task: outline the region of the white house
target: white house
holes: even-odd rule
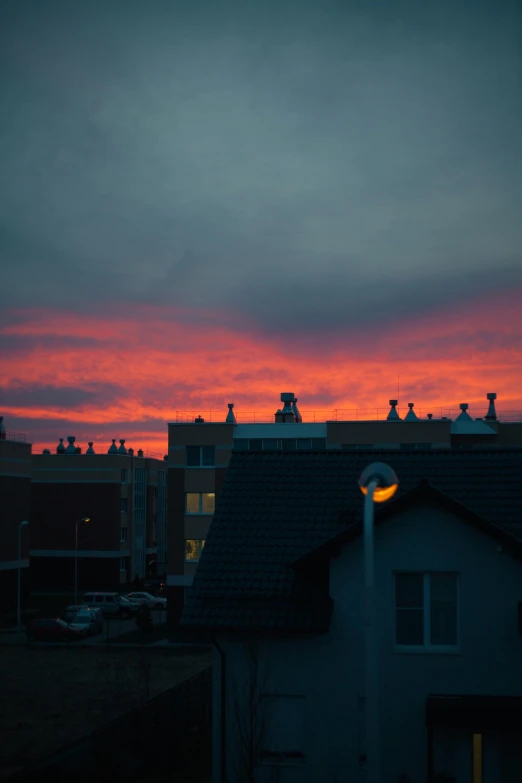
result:
[[[274,453],[234,454],[182,622],[184,626],[215,631],[213,783],[365,781],[367,775],[364,727],[363,562],[360,526],[362,499],[356,481],[364,465],[383,458],[397,471],[401,493],[377,514],[375,535],[376,613],[378,632],[378,690],[381,781],[388,783],[451,781],[459,783],[520,783],[522,776],[522,450],[474,449],[464,451]]]

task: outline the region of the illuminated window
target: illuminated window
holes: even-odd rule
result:
[[[200,556],[205,544],[205,540],[185,540],[185,562],[197,562],[200,558]]]
[[[188,514],[213,514],[215,507],[215,493],[186,493],[185,512]]]
[[[451,573],[397,573],[395,577],[395,642],[398,647],[431,649],[435,651],[442,648],[454,648],[458,646],[458,585],[457,574]]]
[[[207,467],[215,465],[215,446],[186,446],[186,464],[190,467]]]

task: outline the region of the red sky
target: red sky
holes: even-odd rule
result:
[[[111,438],[126,437],[127,445],[166,454],[168,421],[174,420],[177,411],[225,417],[227,402],[234,402],[238,420],[252,420],[252,412],[269,416],[277,409],[281,390],[296,393],[304,420],[332,418],[335,409],[350,409],[349,419],[357,408],[385,417],[389,399],[397,396],[397,379],[400,375],[400,403],[415,402],[417,414],[457,408],[459,403],[468,401],[472,417],[486,414],[486,392],[496,391],[498,411],[522,410],[522,291],[475,299],[461,309],[431,311],[429,316],[376,327],[373,333],[353,329],[334,334],[308,335],[304,332],[262,334],[254,325],[222,313],[161,307],[113,307],[107,315],[41,309],[13,310],[1,319],[0,338],[3,358],[0,368],[0,407],[7,429],[26,432],[36,451],[57,446],[58,438],[73,434],[81,447],[92,439],[100,450],[109,447]]]

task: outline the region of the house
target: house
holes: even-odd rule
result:
[[[497,447],[522,446],[522,424],[519,413],[495,411],[496,393],[489,393],[480,419],[472,418],[467,403],[460,404],[460,411],[440,410],[433,413],[415,412],[414,403],[409,403],[405,409],[398,409],[397,400],[390,400],[390,409],[354,411],[299,411],[294,393],[285,391],[281,395],[281,406],[272,416],[241,410],[236,414],[232,402],[226,411],[210,411],[203,416],[195,412],[177,412],[176,420],[168,424],[168,491],[169,499],[167,529],[168,547],[167,570],[167,587],[169,599],[169,622],[174,626],[179,620],[187,590],[192,583],[233,451],[289,451],[398,449],[447,449],[488,445]]]
[[[516,783],[522,768],[522,448],[481,448],[440,450],[233,452],[207,539],[181,621],[184,628],[214,633],[213,783],[362,781],[367,779],[364,694],[362,497],[356,480],[371,462],[384,461],[394,469],[401,483],[396,497],[376,511],[375,523],[376,620],[378,639],[378,708],[382,783],[437,781]]]
[[[116,438],[102,453],[90,443],[84,452],[73,436],[69,436],[67,446],[61,438],[54,454],[48,450],[32,456],[31,570],[33,587],[44,589],[70,589],[74,583],[75,560],[78,555],[78,580],[80,589],[116,589],[131,582],[135,576],[144,577],[155,573],[157,564],[162,574],[166,555],[166,461],[145,456],[142,450],[127,449],[123,439],[116,446]],[[78,521],[89,518],[89,522],[83,523]]]

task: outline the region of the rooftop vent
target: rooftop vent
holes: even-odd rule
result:
[[[118,453],[123,454],[127,454],[127,450],[125,447],[125,439],[120,439],[119,442],[120,442],[120,446],[118,450]]]
[[[472,421],[471,417],[470,416],[467,412],[469,405],[466,403],[461,403],[459,407],[460,407],[461,411],[460,415],[457,417],[456,421]]]
[[[143,457],[143,450],[141,449],[139,449],[137,455],[139,457]]]
[[[489,401],[489,405],[487,413],[484,420],[492,421],[496,421],[497,417],[495,407],[495,401],[497,397],[497,393],[488,393],[486,396]]]
[[[108,454],[113,454],[118,453],[118,449],[116,446],[116,439],[112,439],[112,443],[108,450]]]
[[[77,446],[75,449],[75,453],[77,454],[81,454],[82,452],[82,451],[81,447]]]
[[[428,413],[427,416],[427,417],[430,421],[431,419],[432,421],[433,415],[432,413]]]
[[[132,447],[128,449],[128,455],[132,457],[133,455],[134,457],[134,450]]]
[[[51,453],[49,449],[44,449],[42,453],[43,454],[47,455]]]
[[[228,406],[228,412],[226,418],[226,423],[236,424],[236,419],[235,415],[233,411],[234,405],[233,403],[229,403]]]
[[[195,418],[195,423],[203,423],[206,421],[200,416],[199,416]]]
[[[93,448],[93,442],[88,442],[88,447],[90,447],[86,450],[86,454],[95,454],[95,452]]]
[[[276,423],[296,423],[296,418],[294,412],[293,405],[296,401],[293,393],[281,393],[280,398],[284,404],[283,407],[276,412],[275,417]]]
[[[413,410],[414,405],[411,401],[408,405],[409,410],[407,414],[404,419],[404,421],[418,421],[418,418]]]
[[[295,398],[292,405],[292,409],[296,423],[302,423],[302,417],[297,407],[297,398]]]
[[[69,436],[67,437],[68,445],[66,449],[65,448],[65,453],[69,454],[73,454],[76,453],[76,448],[74,445],[75,441],[75,437],[73,436]]]
[[[56,453],[59,454],[64,454],[65,452],[65,447],[63,441],[65,439],[61,438],[59,439],[59,443],[56,449]]]
[[[388,414],[387,419],[389,421],[399,421],[401,420],[396,409],[398,402],[397,400],[389,400],[389,403],[391,407],[391,409]]]
[[[6,438],[6,432],[5,427],[3,422],[4,418],[2,415],[0,418],[0,440],[5,440]]]

